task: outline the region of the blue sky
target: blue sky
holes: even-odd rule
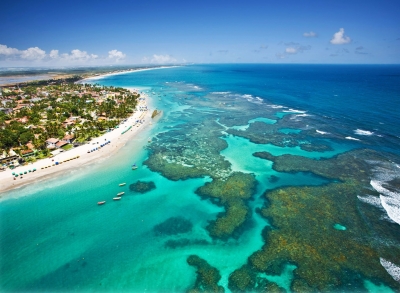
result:
[[[227,1],[223,0],[183,1],[136,1],[102,0],[90,1],[4,0],[1,5],[0,26],[0,67],[11,66],[58,66],[132,64],[205,63],[383,63],[400,63],[400,0],[349,0],[345,1],[339,0],[288,0],[284,1],[268,0]]]

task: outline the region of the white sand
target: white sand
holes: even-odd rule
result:
[[[92,140],[90,143],[63,152],[51,158],[47,158],[30,164],[26,166],[22,166],[18,167],[13,170],[8,169],[0,173],[0,193],[32,183],[36,181],[57,176],[68,170],[76,169],[78,167],[89,164],[111,155],[119,150],[129,140],[136,134],[143,129],[151,120],[152,109],[147,111],[137,111],[116,129]],[[138,106],[152,106],[147,103],[149,98],[142,93],[140,97],[145,99],[138,102]],[[107,141],[112,142],[89,154],[88,151],[98,147]],[[15,179],[11,172],[21,173],[29,172]],[[121,133],[130,127],[128,126],[133,126],[130,130],[123,134]],[[143,123],[136,123],[137,120],[144,120]],[[62,162],[61,164],[52,166],[56,162]],[[35,172],[28,171],[37,168]],[[68,161],[65,160],[72,159]]]

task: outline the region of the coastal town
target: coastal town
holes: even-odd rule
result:
[[[20,84],[14,86],[0,87],[0,166],[1,170],[11,169],[34,162],[40,159],[49,158],[89,142],[94,138],[98,137],[119,127],[120,124],[136,110],[143,110],[139,104],[140,94],[127,89],[76,83],[81,77],[75,76],[70,78],[56,79]]]

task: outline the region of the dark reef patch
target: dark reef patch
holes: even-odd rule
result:
[[[183,238],[179,239],[172,239],[165,242],[164,245],[165,247],[174,249],[188,246],[195,245],[209,245],[210,243],[203,239],[194,239]]]
[[[273,168],[280,172],[309,172],[332,179],[339,179],[339,182],[316,187],[288,187],[265,192],[266,204],[261,211],[262,216],[268,219],[274,228],[264,229],[262,234],[265,244],[262,249],[250,256],[248,264],[231,274],[229,287],[241,290],[252,290],[257,288],[257,271],[272,275],[279,274],[282,265],[289,262],[296,264],[297,268],[294,273],[294,280],[291,287],[296,292],[329,291],[335,290],[348,291],[363,291],[363,279],[367,278],[377,284],[384,284],[397,291],[400,287],[380,264],[380,257],[386,257],[395,263],[400,263],[400,250],[393,235],[384,234],[379,230],[390,231],[390,222],[380,221],[376,224],[378,210],[367,206],[358,199],[358,195],[374,192],[368,187],[373,168],[371,162],[385,160],[378,153],[368,150],[356,150],[328,159],[315,160],[293,155],[284,155],[276,157],[266,152],[255,153],[255,156],[273,161]],[[333,228],[335,223],[341,223],[348,228],[345,232]],[[388,243],[379,241],[384,237],[393,240]],[[379,226],[384,225],[385,229]]]
[[[203,198],[208,198],[212,199],[214,203],[225,207],[225,212],[218,214],[217,219],[211,222],[207,227],[211,237],[222,239],[226,239],[230,237],[239,236],[235,234],[239,229],[250,217],[250,211],[246,203],[251,198],[255,191],[256,185],[256,181],[254,175],[237,172],[231,175],[225,180],[213,180],[212,182],[208,183],[196,190],[196,193]]]
[[[175,235],[180,234],[187,233],[191,231],[193,227],[193,225],[191,221],[185,218],[181,217],[172,217],[157,225],[153,228],[154,233],[158,236],[165,235]]]
[[[156,186],[154,182],[150,181],[149,182],[141,181],[140,180],[135,183],[129,185],[130,192],[131,191],[139,193],[146,193],[156,188]]]
[[[223,287],[218,285],[218,283],[221,278],[221,276],[218,270],[210,265],[206,261],[195,255],[190,255],[187,259],[187,263],[191,266],[195,267],[197,276],[194,287],[187,291],[191,293],[200,292],[217,292],[221,293],[225,291]]]

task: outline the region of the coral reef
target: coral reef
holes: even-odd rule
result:
[[[151,181],[149,182],[142,181],[138,180],[137,182],[129,185],[129,187],[130,191],[140,193],[146,193],[156,188],[155,183]]]
[[[225,180],[213,180],[212,182],[208,183],[196,190],[196,193],[203,198],[209,198],[212,202],[225,207],[225,212],[219,214],[216,220],[211,222],[207,227],[211,237],[215,238],[224,239],[236,236],[235,234],[250,216],[250,211],[245,202],[250,199],[255,191],[256,183],[254,175],[237,172],[234,173]]]
[[[223,287],[218,285],[218,283],[221,278],[221,276],[217,269],[208,264],[206,261],[195,255],[190,255],[187,259],[187,263],[191,266],[195,267],[197,276],[196,281],[193,287],[187,291],[191,293],[200,292],[217,292],[221,293],[225,291]]]
[[[297,292],[326,291],[338,290],[351,291],[364,290],[363,277],[372,280],[378,284],[383,283],[398,291],[400,287],[380,264],[380,257],[387,255],[396,263],[400,263],[400,247],[376,241],[380,231],[373,229],[385,224],[385,231],[390,230],[390,223],[373,224],[365,219],[371,211],[371,207],[363,211],[363,205],[356,196],[366,193],[372,170],[371,161],[385,159],[374,151],[366,150],[355,150],[327,160],[314,160],[296,156],[286,155],[275,157],[265,152],[255,154],[255,156],[273,161],[275,170],[282,172],[310,172],[341,181],[317,187],[288,187],[266,192],[265,197],[267,204],[261,211],[262,216],[268,219],[274,228],[266,228],[263,232],[265,244],[261,249],[250,256],[248,264],[234,272],[230,280],[230,288],[248,289],[257,287],[256,272],[264,272],[268,274],[279,274],[283,264],[289,262],[295,263],[297,267],[294,273],[295,278],[292,284],[292,290]],[[334,229],[335,223],[340,223],[347,227],[346,231]],[[242,274],[249,271],[252,273]]]

